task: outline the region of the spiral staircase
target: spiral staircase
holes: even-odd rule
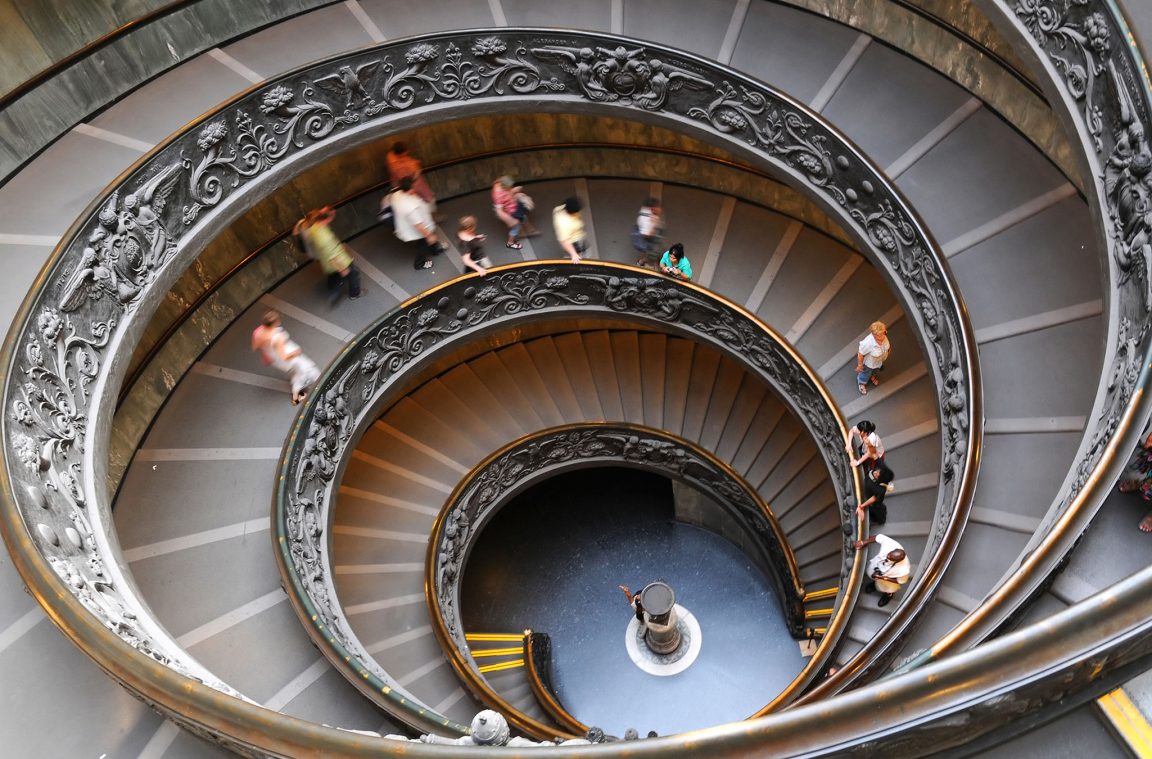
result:
[[[1083,438],[1100,414],[1102,380],[1111,374],[1109,250],[1095,228],[1082,163],[1042,98],[1013,74],[1015,55],[975,12],[946,21],[919,16],[904,2],[850,25],[791,4],[766,2],[666,3],[444,3],[397,12],[385,2],[299,3],[224,22],[200,22],[196,2],[158,12],[92,57],[121,60],[121,44],[152,48],[169,33],[187,36],[162,64],[154,54],[56,108],[33,91],[10,108],[0,233],[6,276],[0,299],[15,336],[22,298],[46,285],[37,273],[91,202],[141,155],[238,92],[316,59],[388,40],[455,29],[548,26],[624,35],[689,52],[770,83],[833,123],[898,187],[948,260],[978,345],[985,433],[967,528],[915,626],[886,652],[892,668],[917,665],[1011,576],[1053,526],[1049,511],[1080,463]],[[465,724],[480,707],[447,666],[425,604],[423,563],[433,519],[459,479],[493,451],[539,429],[578,422],[621,421],[668,430],[729,462],[778,515],[808,589],[837,586],[844,561],[836,495],[816,446],[776,399],[737,362],[678,337],[632,328],[575,330],[494,347],[426,380],[387,408],[361,439],[343,474],[331,532],[336,587],[356,635],[399,689],[444,721]],[[429,272],[412,271],[408,252],[386,231],[364,221],[371,193],[345,205],[368,297],[329,307],[314,269],[297,256],[278,275],[256,271],[268,287],[257,299],[215,305],[224,330],[179,374],[163,378],[169,390],[146,429],[114,492],[115,542],[152,618],[208,672],[257,705],[306,722],[382,734],[414,732],[402,719],[375,708],[320,654],[294,614],[270,547],[275,527],[268,514],[284,441],[296,418],[280,375],[255,360],[247,341],[260,312],[276,307],[305,352],[324,365],[380,315],[464,272],[451,252]],[[662,196],[672,237],[686,243],[700,284],[773,326],[820,377],[848,423],[872,418],[883,433],[897,481],[886,528],[918,560],[930,544],[945,447],[929,350],[880,271],[850,241],[799,213],[732,191],[648,177],[635,161],[572,172],[540,170],[554,145],[542,144],[499,157],[541,171],[530,185],[544,232],[517,251],[502,249],[483,188],[441,192],[447,218],[479,212],[497,265],[561,257],[546,225],[547,210],[570,194],[585,198],[594,261],[634,264],[627,235],[636,206],[649,194]],[[0,563],[0,722],[23,756],[208,756],[227,753],[139,703],[54,630],[7,555]],[[1109,496],[1067,560],[1022,608],[991,626],[1000,632],[1040,622],[1139,572],[1147,543],[1135,529],[1142,507],[1128,496]],[[1139,750],[1132,733],[1117,737],[1114,699],[1080,699],[968,747],[972,753],[1116,756]],[[886,13],[907,14],[967,51],[978,37],[981,62],[1000,76],[975,83],[970,71],[938,72],[957,62],[883,27]],[[872,319],[888,321],[895,351],[880,387],[860,397],[851,371],[856,342]],[[861,595],[835,653],[835,664],[849,666],[894,612]],[[266,225],[282,234],[307,193],[295,186]],[[143,341],[197,341],[184,333],[151,326]],[[20,129],[20,108],[60,118]],[[732,744],[731,755],[766,755],[766,744]],[[230,229],[237,247],[255,248],[264,238]],[[1127,692],[1139,702],[1145,687],[1132,666]],[[221,272],[194,272],[211,291]],[[179,314],[193,305],[175,295],[167,307]],[[1152,26],[1133,8],[1137,38]],[[132,418],[129,395],[119,418]]]

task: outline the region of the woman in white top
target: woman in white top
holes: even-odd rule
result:
[[[658,251],[663,248],[663,240],[662,233],[664,225],[663,214],[660,199],[653,196],[648,198],[639,211],[632,235],[632,242],[634,247],[641,255],[637,265],[644,267],[653,267],[658,256]]]
[[[862,420],[854,427],[850,429],[845,451],[852,457],[851,465],[855,467],[865,463],[865,469],[870,469],[883,459],[885,452],[883,442],[877,433],[875,424],[868,420]],[[855,457],[859,451],[859,456]]]
[[[854,544],[856,550],[873,543],[878,544],[879,550],[869,563],[868,571],[871,579],[864,588],[865,593],[878,593],[881,597],[877,605],[883,607],[889,604],[897,591],[910,580],[911,568],[905,549],[896,541],[882,533],[864,540],[857,540]]]
[[[291,400],[293,405],[298,405],[305,396],[307,390],[319,377],[319,370],[313,361],[303,354],[299,345],[293,341],[281,323],[279,313],[271,309],[265,315],[260,326],[255,329],[252,336],[252,349],[260,354],[264,363],[288,374],[291,385]]]
[[[879,379],[876,375],[882,368],[885,361],[890,357],[891,347],[887,337],[887,328],[883,322],[877,321],[871,324],[869,328],[869,334],[859,343],[856,369],[858,388],[861,395],[867,395],[869,381],[874,386],[879,384]]]

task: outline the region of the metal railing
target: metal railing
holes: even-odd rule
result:
[[[339,605],[328,536],[343,464],[366,427],[415,385],[495,345],[523,337],[529,329],[564,332],[602,327],[645,328],[680,335],[733,358],[770,387],[811,436],[825,464],[838,503],[854,503],[857,491],[856,475],[843,453],[846,427],[823,383],[784,340],[746,311],[700,287],[627,266],[603,263],[528,262],[495,268],[487,276],[469,275],[452,280],[404,303],[359,334],[329,366],[310,394],[282,456],[273,529],[283,580],[303,625],[337,670],[364,693],[400,717],[428,718],[428,710],[397,686],[366,651]],[[510,722],[538,738],[550,738],[544,727],[504,705],[472,670],[458,613],[457,582],[467,542],[520,481],[515,478],[496,487],[490,481],[526,452],[546,448],[572,459],[615,451],[610,458],[641,461],[645,450],[672,457],[661,467],[656,459],[646,462],[657,469],[674,468],[676,477],[713,488],[746,523],[757,519],[783,601],[798,610],[803,591],[787,540],[764,503],[734,472],[699,449],[662,432],[639,427],[583,425],[576,431],[548,430],[495,453],[459,484],[432,528],[426,571],[431,616],[452,664],[483,700],[499,705]],[[863,555],[852,549],[855,509],[841,509],[844,588],[850,575],[859,576]],[[787,692],[793,696],[816,675],[837,639],[829,635]],[[524,478],[538,475],[538,465],[514,467]],[[581,447],[580,440],[591,435],[601,444]],[[846,616],[851,608],[841,603],[839,613]],[[535,458],[543,466],[556,457]]]
[[[896,189],[840,133],[782,93],[709,61],[666,48],[610,36],[549,30],[504,30],[446,33],[374,47],[321,62],[253,88],[162,144],[113,183],[72,226],[21,308],[4,348],[3,482],[5,539],[25,580],[63,630],[134,690],[190,728],[229,737],[234,726],[267,720],[266,713],[233,700],[193,705],[193,678],[232,692],[203,668],[149,617],[133,583],[114,551],[102,456],[127,354],[170,285],[183,273],[216,230],[284,180],[341,150],[423,117],[425,109],[458,115],[522,108],[570,109],[672,125],[714,141],[802,187],[847,228],[888,280],[925,343],[931,377],[940,389],[944,460],[928,569],[908,590],[901,608],[876,638],[883,647],[910,629],[915,611],[928,602],[967,515],[980,437],[980,399],[972,338],[942,256]],[[357,82],[338,92],[316,85],[352,70]]]
[[[946,636],[902,668],[909,669],[968,648],[1003,629],[1037,596],[1068,556],[1108,495],[1140,439],[1141,429],[1152,408],[1147,392],[1152,375],[1152,248],[1152,217],[1142,211],[1151,195],[1147,179],[1152,99],[1148,73],[1118,7],[1108,0],[1060,5],[1039,0],[1001,8],[1000,27],[1034,50],[1056,101],[1062,101],[1077,128],[1084,156],[1097,180],[1090,188],[1089,202],[1098,207],[1095,217],[1105,243],[1110,287],[1104,289],[1108,329],[1103,375],[1074,464],[1033,536],[1003,582]]]

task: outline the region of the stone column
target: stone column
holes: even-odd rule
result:
[[[681,638],[675,611],[675,596],[671,587],[662,582],[652,582],[640,592],[640,603],[645,613],[646,625],[644,640],[649,649],[658,655],[668,655],[678,648]]]

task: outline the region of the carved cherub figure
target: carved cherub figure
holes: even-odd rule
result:
[[[643,108],[650,110],[657,110],[663,107],[667,100],[669,94],[686,86],[701,89],[713,87],[712,83],[685,70],[666,63],[658,59],[652,59],[648,64],[650,75],[647,80],[647,89],[635,97],[634,102]]]
[[[607,91],[603,84],[603,79],[595,68],[597,64],[595,51],[588,47],[581,48],[560,46],[548,46],[531,50],[533,54],[543,59],[556,61],[562,69],[575,76],[586,97],[596,101],[616,100],[616,95]]]

